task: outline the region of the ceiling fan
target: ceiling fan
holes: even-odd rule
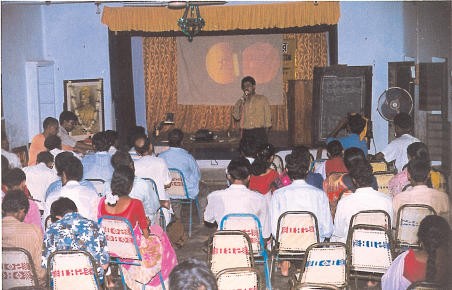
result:
[[[124,2],[124,6],[128,6],[151,7],[166,7],[170,9],[184,9],[191,5],[194,6],[198,6],[219,5],[223,5],[227,3],[227,1],[211,1],[207,0],[205,1],[130,1]]]

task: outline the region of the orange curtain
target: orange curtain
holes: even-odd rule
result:
[[[234,30],[286,28],[312,26],[325,24],[330,25],[337,24],[340,16],[340,3],[333,1],[304,2],[300,1],[295,2],[285,2],[266,4],[211,6],[200,6],[200,15],[205,19],[206,23],[203,31],[223,31]],[[166,7],[110,7],[106,6],[103,10],[102,23],[108,26],[111,31],[137,31],[156,32],[179,31],[177,24],[177,20],[183,15],[183,10],[173,10]]]
[[[206,128],[216,131],[227,130],[234,126],[231,121],[231,114],[232,106],[194,105],[177,105],[177,74],[176,41],[175,37],[144,37],[143,48],[145,75],[146,107],[147,111],[147,125],[150,132],[156,124],[162,120],[167,112],[173,112],[175,116],[175,127],[181,128],[185,132],[194,132],[201,128]],[[308,80],[313,78],[313,67],[318,66],[327,66],[327,38],[326,33],[307,33],[305,34],[289,34],[284,36],[288,38],[294,38],[298,41],[295,58],[295,75],[297,79],[304,79]],[[287,131],[287,105],[271,105],[272,121],[272,130],[279,131]]]

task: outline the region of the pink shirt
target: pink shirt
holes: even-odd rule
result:
[[[29,199],[29,209],[27,215],[25,216],[24,223],[36,225],[41,231],[42,234],[43,232],[43,230],[41,222],[41,217],[40,212],[38,206],[34,201]]]

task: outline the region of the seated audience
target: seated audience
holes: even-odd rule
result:
[[[55,191],[60,190],[63,185],[61,179],[63,171],[63,167],[65,166],[68,159],[74,155],[70,152],[66,151],[57,155],[54,160],[54,168],[56,169],[56,173],[59,178],[48,186],[48,187],[45,194],[45,200]],[[93,184],[89,181],[84,179],[80,181],[80,185],[85,186],[95,191],[96,191],[96,189]]]
[[[50,210],[52,225],[51,223],[46,231],[42,245],[42,257],[41,266],[47,269],[47,262],[51,253],[60,250],[81,250],[89,252],[99,265],[98,269],[99,277],[103,280],[104,272],[108,267],[110,258],[106,248],[107,242],[104,232],[95,221],[86,218],[78,212],[77,205],[70,199],[65,197],[61,197],[53,202]]]
[[[94,221],[96,221],[97,205],[99,201],[97,191],[80,184],[83,174],[83,167],[81,161],[72,155],[65,160],[65,165],[63,165],[61,178],[63,186],[59,189],[50,193],[46,200],[43,218],[44,220],[49,216],[52,203],[61,197],[65,197],[71,199],[76,205],[80,214],[84,217]]]
[[[207,196],[207,206],[204,213],[204,220],[209,223],[216,222],[219,227],[222,218],[226,215],[232,213],[247,213],[256,215],[260,220],[262,227],[262,236],[267,239],[270,235],[270,229],[268,208],[264,196],[247,188],[250,180],[250,165],[247,159],[243,157],[232,159],[227,168],[227,178],[231,184],[227,189],[214,191]]]
[[[287,211],[310,211],[316,216],[318,223],[320,241],[330,237],[333,231],[333,225],[327,196],[323,191],[313,186],[306,183],[305,179],[309,170],[310,164],[310,159],[308,155],[290,154],[285,157],[286,163],[286,168],[289,175],[293,181],[290,185],[279,189],[274,192],[271,202],[270,211],[270,215],[272,234],[276,239],[277,229],[277,225],[280,215]],[[288,276],[290,264],[289,261],[284,261],[280,263],[281,269],[282,276]]]
[[[364,118],[360,114],[354,113],[349,114],[345,118],[341,120],[332,132],[328,135],[327,142],[328,143],[334,140],[340,141],[344,150],[348,149],[353,147],[360,148],[366,156],[368,152],[367,143],[362,133],[366,126],[366,122]],[[345,137],[335,138],[342,129],[346,129],[347,132],[350,132]]]
[[[111,164],[111,156],[108,152],[110,145],[107,140],[104,132],[99,132],[94,134],[92,138],[93,147],[95,152],[92,154],[88,154],[83,157],[82,162],[84,171],[83,176],[84,179],[101,179],[105,181],[112,179],[113,168]]]
[[[396,195],[393,200],[394,217],[397,217],[398,210],[405,204],[425,204],[430,206],[435,210],[437,214],[443,217],[447,220],[449,220],[449,198],[447,194],[432,188],[427,187],[426,183],[430,172],[430,163],[424,160],[412,159],[408,164],[407,168],[408,172],[408,177],[412,186],[406,190]],[[392,222],[395,226],[396,221]]]
[[[141,266],[132,266],[123,268],[126,283],[129,288],[135,289],[143,284],[152,285],[158,285],[158,277],[157,272],[161,269],[164,280],[166,281],[170,272],[177,262],[174,250],[171,246],[169,240],[162,230],[155,233],[150,233],[148,222],[145,213],[142,202],[129,196],[131,190],[133,186],[134,176],[134,170],[128,166],[120,166],[114,171],[111,183],[111,193],[107,192],[106,196],[101,199],[98,206],[98,218],[105,215],[112,216],[119,216],[127,219],[133,227],[142,256]],[[154,228],[159,228],[155,224]]]
[[[47,117],[43,122],[43,129],[44,129],[43,133],[38,134],[34,136],[31,142],[29,149],[29,153],[28,166],[35,165],[36,163],[37,154],[43,151],[47,151],[47,150],[44,144],[46,137],[53,135],[57,135],[59,127],[58,120],[52,117]]]
[[[28,224],[36,225],[42,232],[43,230],[41,223],[41,217],[38,205],[35,201],[31,199],[28,190],[26,186],[26,176],[22,169],[18,168],[14,168],[9,170],[5,177],[2,181],[3,185],[5,185],[7,191],[12,191],[16,192],[18,190],[24,192],[28,198],[29,208],[25,217],[23,221]],[[4,195],[2,191],[2,199]]]
[[[137,199],[141,201],[143,205],[147,218],[153,223],[155,215],[160,206],[160,203],[156,194],[149,183],[142,179],[134,175],[133,185],[131,190],[129,194],[129,197]],[[111,161],[112,165],[115,170],[122,166],[126,166],[130,168],[135,171],[134,163],[128,152],[118,151],[112,156]],[[111,181],[107,181],[105,184],[105,189],[104,193],[111,192]]]
[[[42,230],[35,225],[24,223],[24,219],[28,212],[29,208],[29,200],[21,190],[15,190],[7,193],[3,199],[2,204],[2,247],[17,247],[25,249],[30,253],[38,278],[39,284],[44,285],[46,280],[46,271],[40,266],[41,262],[41,249],[43,237]],[[9,262],[4,260],[1,263],[6,264]]]
[[[272,144],[263,144],[258,150],[255,158],[251,166],[251,172],[252,174],[250,178],[249,189],[259,192],[264,195],[269,199],[271,198],[271,188],[274,181],[279,175],[276,170],[272,169],[271,166],[274,158],[275,150]]]
[[[50,184],[59,179],[56,172],[53,168],[54,164],[54,156],[49,152],[45,151],[39,153],[37,157],[37,164],[33,166],[28,166],[23,168],[23,170],[26,175],[26,185],[34,199],[36,199],[40,210],[44,210],[44,206],[45,198],[46,191]]]
[[[392,198],[390,195],[383,193],[377,191],[371,187],[374,177],[372,173],[372,167],[366,159],[362,160],[357,159],[357,164],[354,164],[352,168],[349,168],[349,174],[353,182],[358,187],[352,194],[342,197],[337,204],[337,208],[334,219],[334,229],[331,241],[346,242],[348,233],[350,220],[352,216],[360,211],[367,210],[382,210],[388,213],[392,222],[393,218],[392,203]]]
[[[119,143],[118,134],[116,131],[112,130],[106,130],[105,133],[107,141],[109,145],[109,149],[108,152],[111,156],[112,155],[119,149]]]
[[[193,258],[189,258],[181,263],[173,269],[170,275],[169,280],[169,286],[171,290],[218,290],[215,276],[205,262]]]
[[[407,149],[408,145],[415,142],[419,142],[419,140],[411,135],[413,127],[412,119],[410,115],[406,113],[401,112],[394,117],[395,134],[396,138],[392,141],[380,152],[375,155],[375,160],[380,160],[384,158],[387,162],[395,161],[395,165],[398,172],[401,172],[403,168],[408,162]]]
[[[11,152],[9,152],[9,144],[6,133],[3,129],[1,132],[1,155],[7,158],[9,165],[13,168],[22,168],[22,166],[21,162],[19,158],[15,153]]]
[[[189,197],[193,199],[197,197],[199,193],[199,184],[201,176],[200,170],[198,165],[195,159],[189,152],[182,148],[182,143],[184,135],[180,129],[172,129],[168,134],[168,139],[170,148],[159,155],[162,159],[164,159],[169,168],[174,168],[178,169],[182,172],[184,176]],[[181,217],[180,216],[180,206],[173,205],[173,209],[177,218]]]
[[[400,254],[393,262],[382,278],[382,290],[405,290],[413,283],[420,281],[424,281],[437,283],[447,288],[447,282],[449,277],[450,259],[448,250],[451,232],[450,227],[446,220],[439,216],[431,215],[425,217],[421,222],[418,231],[418,237],[422,247],[418,250],[410,249]]]
[[[333,219],[336,211],[337,204],[340,198],[351,194],[356,191],[357,188],[350,174],[351,173],[331,173],[326,179],[323,184],[323,188],[327,195],[330,203],[331,212]],[[349,172],[355,167],[362,164],[364,162],[368,162],[362,150],[358,148],[353,147],[346,150],[344,154],[344,164],[348,172]],[[371,186],[374,190],[378,190],[378,185],[375,177],[372,174],[372,181]]]
[[[60,137],[62,142],[62,149],[66,151],[73,151],[85,154],[87,150],[92,150],[92,146],[81,141],[77,141],[72,137],[69,134],[75,127],[78,123],[78,119],[76,115],[71,111],[63,111],[59,117],[59,124],[60,124],[58,133],[58,137]]]
[[[310,169],[305,179],[307,183],[320,189],[322,189],[323,182],[323,178],[321,174],[312,172],[310,167]],[[310,164],[314,163],[314,158],[307,147],[305,146],[300,145],[293,148],[292,153],[293,154],[304,156],[308,156],[310,160]]]
[[[330,176],[329,175],[334,172],[339,173],[346,173],[349,171],[348,170],[344,163],[343,154],[344,151],[342,145],[339,141],[335,140],[330,142],[327,145],[327,152],[329,159],[325,161],[325,172],[326,176]]]

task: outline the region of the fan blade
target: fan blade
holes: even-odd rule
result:
[[[378,108],[380,109],[378,110],[380,114],[385,120],[392,121],[395,116],[396,116],[398,112],[397,111],[392,109],[389,105],[384,105]]]
[[[407,94],[405,93],[406,94],[402,94],[399,99],[400,108],[399,110],[400,112],[411,113],[411,111],[413,107],[413,102],[411,98],[412,97]]]
[[[203,6],[212,5],[223,5],[227,3],[227,1],[170,1],[167,3],[167,7],[170,9],[182,9],[189,5]]]

